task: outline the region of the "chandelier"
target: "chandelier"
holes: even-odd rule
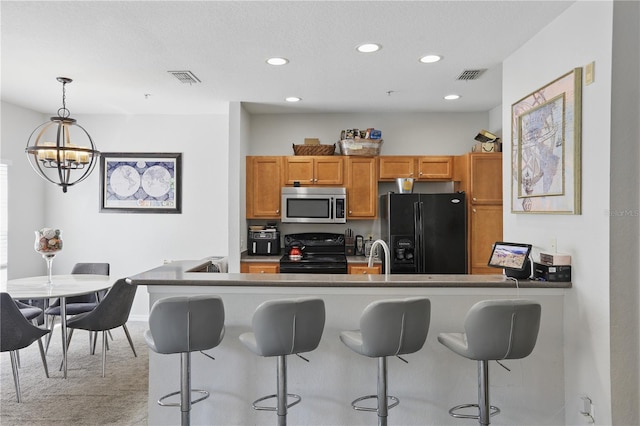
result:
[[[36,173],[44,179],[61,187],[65,194],[68,187],[80,182],[87,178],[93,170],[98,160],[100,153],[96,148],[91,137],[85,129],[77,124],[76,120],[70,117],[70,112],[66,107],[66,84],[71,83],[72,79],[58,76],[57,81],[62,82],[62,108],[58,109],[58,116],[54,117],[36,128],[29,137],[25,151],[30,164]]]

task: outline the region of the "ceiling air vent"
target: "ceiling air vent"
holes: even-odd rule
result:
[[[168,71],[168,72],[176,77],[180,82],[185,83],[191,84],[196,83],[201,83],[201,81],[190,71]]]
[[[475,80],[479,78],[481,74],[485,72],[487,70],[485,69],[473,69],[469,70],[464,70],[457,78],[457,80]]]

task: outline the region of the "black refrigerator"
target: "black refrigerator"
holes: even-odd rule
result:
[[[390,273],[395,274],[467,274],[467,241],[466,198],[464,192],[452,193],[420,194],[415,193],[407,194],[388,193],[380,196],[380,210],[382,239],[390,246]]]

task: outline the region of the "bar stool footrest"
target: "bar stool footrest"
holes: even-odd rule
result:
[[[368,395],[356,399],[352,401],[351,405],[354,410],[361,411],[365,411],[378,412],[377,408],[365,407],[356,404],[362,401],[369,399],[376,399],[379,397],[376,395]],[[393,403],[388,405],[387,409],[393,408],[399,404],[399,399],[394,396],[387,396],[387,399],[394,401]]]
[[[157,400],[157,404],[161,406],[180,407],[182,403],[165,403],[164,400],[168,398],[176,395],[180,395],[181,391],[176,391],[163,396]],[[206,399],[210,396],[208,391],[195,389],[191,389],[191,393],[197,393],[203,395],[199,398],[191,401],[192,405]]]
[[[277,398],[277,394],[271,394],[273,395],[268,395],[253,401],[252,406],[254,410],[277,411],[277,407],[269,406],[265,406],[257,405],[257,403],[273,398]],[[293,398],[294,400],[293,402],[287,405],[287,408],[290,408],[297,404],[301,401],[301,397],[296,394],[287,394],[287,398]]]
[[[479,404],[463,404],[454,407],[449,410],[449,414],[453,417],[458,418],[479,419],[479,414],[477,415],[466,414],[456,413],[456,411],[464,409],[473,407],[479,409]],[[500,413],[500,409],[495,406],[490,406],[490,418]]]

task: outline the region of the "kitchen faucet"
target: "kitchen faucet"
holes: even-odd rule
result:
[[[385,279],[389,277],[390,271],[390,253],[389,248],[385,241],[381,239],[377,239],[372,243],[368,265],[370,269],[373,265],[373,261],[375,250],[378,245],[381,245],[384,251],[384,257],[385,265],[384,263],[385,269],[384,267],[385,275]]]

